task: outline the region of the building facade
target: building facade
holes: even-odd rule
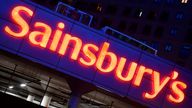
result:
[[[74,8],[78,2],[67,1],[66,3],[49,0],[44,1],[18,0],[1,0],[0,3],[0,87],[1,97],[9,95],[19,98],[18,102],[25,101],[31,102],[25,105],[38,104],[33,107],[41,106],[51,108],[172,108],[190,108],[192,105],[192,97],[191,93],[192,89],[192,75],[191,71],[172,62],[157,56],[152,48],[133,38],[117,31],[110,34],[104,30],[93,29],[100,26],[94,21],[96,21],[92,15],[80,10]],[[4,101],[2,103],[18,105],[12,101]],[[143,16],[143,12],[139,11],[139,16]],[[102,11],[100,4],[97,10]]]
[[[192,2],[189,0],[144,0],[109,0],[62,0],[62,1],[87,12],[94,16],[92,27],[98,29],[100,29],[105,26],[109,26],[116,29],[137,39],[149,45],[158,50],[158,54],[157,55],[164,58],[172,61],[176,63],[189,69],[192,69],[191,61],[192,61],[191,51],[192,47],[192,32],[191,34],[192,26],[191,22],[192,18],[191,12],[192,6]]]

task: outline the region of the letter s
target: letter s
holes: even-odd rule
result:
[[[168,96],[168,100],[175,103],[179,103],[183,101],[185,96],[184,92],[182,90],[186,89],[187,87],[188,86],[184,83],[179,81],[174,81],[171,85],[172,92],[174,95],[169,94]]]
[[[20,14],[20,12],[24,12],[22,11],[26,12],[26,15],[31,16],[33,15],[33,11],[28,8],[27,8],[23,6],[17,6],[14,8],[13,9],[11,13],[11,16],[15,23],[19,25],[21,29],[20,32],[16,32],[12,30],[9,26],[5,26],[4,30],[9,34],[15,37],[23,37],[27,34],[29,30],[29,26],[25,20],[24,20]]]
[[[86,44],[85,46],[84,44],[83,51],[84,55],[86,56],[88,60],[85,59],[81,57],[79,60],[80,62],[81,63],[85,65],[89,66],[93,65],[96,61],[96,56],[90,49],[94,50],[96,53],[99,49],[96,45],[92,44]]]

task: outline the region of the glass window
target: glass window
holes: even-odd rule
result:
[[[130,33],[133,33],[137,31],[138,24],[136,23],[132,23],[128,29],[129,34]]]
[[[127,26],[126,21],[120,21],[119,25],[118,26],[121,31],[124,31],[125,30]]]
[[[158,50],[159,45],[158,42],[152,42],[151,45],[151,47],[157,50]]]
[[[171,52],[173,48],[173,45],[169,43],[168,42],[165,46],[164,50],[166,51],[164,52]]]
[[[167,0],[168,5],[169,4],[173,4],[175,0]]]
[[[147,19],[150,20],[154,20],[156,16],[156,15],[155,11],[150,11],[147,16]]]
[[[192,19],[191,17],[188,21],[189,25],[192,26]]]
[[[178,20],[182,20],[183,18],[183,13],[177,13],[176,16],[177,21]]]
[[[103,11],[102,10],[102,5],[101,4],[97,4],[97,6],[96,10],[99,12]]]
[[[160,0],[154,0],[155,3],[160,3],[162,1]]]
[[[88,25],[90,21],[90,19],[91,19],[89,15],[85,14],[84,14],[81,20],[82,23]]]
[[[164,28],[160,26],[158,27],[157,27],[154,33],[155,37],[157,38],[161,38],[162,37],[164,32]]]
[[[187,34],[185,38],[186,42],[190,42],[188,43],[192,44],[192,28],[191,28],[187,30]]]
[[[109,26],[111,26],[112,22],[112,20],[107,18],[103,18],[100,24],[100,27]]]
[[[131,10],[133,10],[129,7],[126,7],[123,12],[122,15],[127,17],[128,16],[131,14]]]
[[[181,60],[175,62],[178,64],[179,64],[179,65],[184,67],[185,66],[185,62]]]
[[[160,15],[160,21],[166,22],[167,20],[168,22],[169,16],[169,12],[165,11],[163,11]]]
[[[97,2],[89,3],[88,5],[88,2],[85,2],[81,8],[83,9],[81,10],[85,10],[91,12],[98,13],[102,11],[102,5],[99,3],[95,3]],[[84,1],[80,1],[78,2],[82,2]],[[77,2],[77,4],[78,4],[78,3]],[[87,9],[86,10],[86,8],[87,8]]]
[[[145,25],[143,30],[142,34],[147,36],[150,35],[152,27],[151,25]]]
[[[185,45],[181,46],[179,53],[179,57],[184,59],[188,59],[186,58],[190,57],[191,53],[191,50],[192,46],[190,45]]]
[[[117,6],[113,5],[109,5],[106,10],[106,13],[111,15],[115,15],[117,12]]]
[[[81,10],[87,10],[88,7],[86,7],[88,4],[87,2],[81,1],[76,1],[75,3],[75,7]],[[93,6],[94,5],[90,4],[89,5]],[[95,8],[95,7],[96,6],[92,7]]]
[[[175,28],[171,28],[170,33],[170,35],[175,37],[177,34],[177,29]]]

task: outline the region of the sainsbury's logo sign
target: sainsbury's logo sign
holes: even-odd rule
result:
[[[34,30],[30,32],[30,27],[26,20],[25,20],[24,16],[30,18],[34,16],[34,12],[30,8],[23,6],[17,6],[12,9],[10,17],[18,27],[19,31],[12,27],[7,25],[4,27],[4,31],[9,35],[16,38],[21,38],[28,37],[29,43],[33,45],[48,49],[63,56],[64,56],[69,49],[69,44],[73,44],[73,48],[69,59],[76,61],[85,66],[93,66],[97,68],[101,73],[106,74],[111,72],[115,72],[115,76],[119,80],[124,82],[128,82],[133,81],[132,85],[138,87],[140,86],[144,76],[147,74],[151,76],[151,91],[143,92],[143,97],[146,99],[154,99],[165,87],[165,86],[169,84],[170,94],[167,94],[167,100],[174,103],[180,103],[184,100],[185,96],[184,91],[188,86],[183,82],[176,79],[179,75],[177,71],[173,71],[169,76],[162,77],[160,73],[152,69],[146,67],[135,62],[132,62],[127,66],[128,68],[125,75],[122,74],[126,64],[127,58],[123,57],[118,57],[115,53],[108,51],[110,47],[110,43],[104,41],[100,48],[96,45],[91,43],[83,43],[82,39],[63,32],[65,25],[63,22],[58,22],[56,29],[54,33],[52,28],[47,24],[43,22],[34,22],[33,27],[34,25]],[[104,66],[104,62],[106,59],[110,61],[108,65]],[[82,50],[85,57],[80,57],[80,50]],[[49,38],[53,35],[53,39]]]

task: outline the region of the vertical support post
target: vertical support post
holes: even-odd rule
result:
[[[71,93],[70,99],[68,103],[68,108],[78,108],[79,102],[80,104],[81,96],[83,94],[77,94],[73,92],[72,91],[72,95]]]
[[[49,95],[46,93],[49,86],[50,80],[51,82],[51,77],[49,77],[49,79],[45,89],[42,101],[41,100],[40,105],[47,107],[48,107],[49,104],[51,100],[51,96],[47,96]],[[44,103],[48,103],[48,105],[46,104]]]
[[[96,89],[96,87],[88,83],[81,80],[80,80],[73,78],[69,77],[71,78],[67,78],[67,81],[70,87],[72,92],[71,93],[70,99],[68,103],[68,108],[78,108],[79,104],[80,104],[81,96],[86,93],[87,93]]]

